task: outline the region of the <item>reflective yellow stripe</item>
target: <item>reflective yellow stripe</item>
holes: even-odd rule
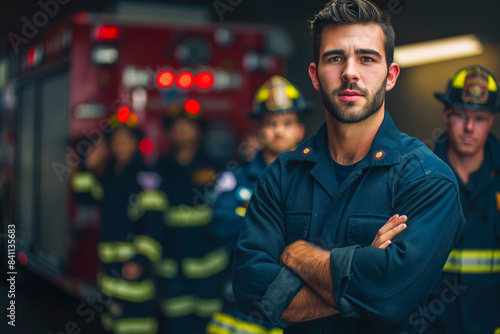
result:
[[[235,213],[239,216],[244,217],[246,213],[246,210],[248,210],[244,207],[238,207],[235,209]]]
[[[282,334],[283,332],[283,330],[279,328],[272,328],[274,329],[270,329],[268,332],[268,334]]]
[[[101,262],[109,263],[110,262],[124,262],[132,259],[135,255],[134,245],[132,243],[122,242],[109,242],[107,243],[100,243],[98,246],[99,258]]]
[[[202,299],[198,298],[196,301],[195,307],[196,307],[195,313],[200,317],[202,317],[206,318],[210,317],[213,313],[221,310],[223,305],[222,301],[219,299]]]
[[[166,278],[173,278],[177,275],[178,271],[178,266],[177,262],[173,259],[164,259],[156,265],[156,273],[160,276]]]
[[[95,175],[91,172],[78,172],[73,176],[72,183],[73,190],[77,193],[81,193],[90,192],[93,197],[98,200],[102,199],[103,192],[102,187],[95,177]]]
[[[110,296],[125,300],[136,302],[142,302],[151,299],[154,295],[154,286],[152,280],[146,280],[139,282],[135,282],[127,281],[102,275],[101,280],[102,292]]]
[[[156,190],[145,190],[138,195],[139,201],[143,212],[150,211],[165,211],[167,207],[168,203],[167,204],[167,199],[163,192]]]
[[[113,322],[113,318],[109,313],[105,312],[101,314],[101,324],[104,329],[108,331],[110,331],[112,330]]]
[[[116,320],[113,326],[113,330],[114,334],[131,334],[129,333],[138,334],[155,334],[157,331],[157,321],[153,318],[126,318],[122,319]]]
[[[134,238],[134,243],[137,254],[142,254],[148,257],[151,261],[156,262],[160,261],[162,251],[162,247],[157,241],[150,237],[145,235],[141,235]]]
[[[257,324],[252,323],[241,320],[227,314],[219,313],[215,313],[207,327],[207,333],[210,334],[280,334],[284,332],[281,329],[277,328],[270,329],[269,331],[264,327]]]
[[[205,278],[213,275],[225,269],[229,262],[229,257],[226,251],[222,248],[216,250],[209,253],[202,258],[187,258],[183,259],[182,264],[182,269],[184,274],[187,278],[196,279]]]
[[[192,295],[188,295],[167,299],[162,301],[161,306],[164,315],[170,318],[181,317],[186,316],[193,313],[196,308],[195,304],[196,300]]]
[[[195,207],[185,206],[179,206],[171,207],[167,210],[166,215],[166,222],[168,226],[180,227],[202,226],[207,224],[211,221],[212,217],[212,212],[211,208],[207,205],[200,205]]]
[[[451,253],[443,269],[443,271],[467,274],[485,274],[500,273],[500,249],[492,250],[494,249],[454,249]]]
[[[138,194],[136,198],[133,202],[129,204],[128,211],[128,215],[131,220],[136,220],[142,217],[146,211],[160,211],[164,212],[168,206],[168,201],[164,193],[158,190],[145,190]]]
[[[92,188],[96,181],[95,178],[94,174],[90,172],[78,172],[74,174],[72,181],[73,190],[76,192],[87,192],[91,191]]]

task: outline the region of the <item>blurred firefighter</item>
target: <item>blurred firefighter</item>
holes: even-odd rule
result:
[[[160,307],[165,320],[165,333],[173,334],[182,333],[203,333],[211,314],[222,309],[222,273],[227,267],[229,259],[225,250],[206,237],[205,232],[212,218],[212,210],[210,206],[214,200],[207,194],[207,188],[213,185],[219,165],[202,150],[201,143],[206,124],[199,113],[193,114],[186,111],[182,111],[165,119],[165,125],[171,146],[170,153],[158,162],[157,168],[164,182],[161,189],[165,192],[169,204],[165,218],[167,229],[166,238],[164,242],[165,254],[157,268],[159,279],[159,294],[161,301]]]
[[[448,130],[437,140],[434,151],[436,155],[451,166],[458,180],[463,211],[467,222],[462,236],[447,260],[440,278],[429,297],[429,308],[435,300],[444,302],[439,314],[431,309],[428,311],[432,317],[426,333],[489,333],[494,334],[500,333],[500,143],[490,132],[494,119],[494,112],[500,110],[500,98],[498,83],[489,71],[477,64],[459,70],[449,81],[446,94],[434,94],[444,105],[443,118]]]
[[[142,135],[137,127],[119,123],[115,115],[111,122],[115,127],[107,139],[107,145],[99,144],[91,149],[85,158],[82,168],[74,175],[72,183],[77,203],[82,206],[100,203],[101,226],[100,241],[98,247],[100,266],[98,285],[102,292],[110,297],[110,301],[107,305],[107,312],[101,314],[102,327],[115,334],[128,333],[152,334],[157,333],[157,321],[154,315],[154,302],[155,290],[151,274],[153,267],[149,264],[161,260],[161,245],[153,238],[161,232],[166,201],[165,196],[155,189],[161,182],[158,174],[151,172],[143,162],[138,150]],[[106,163],[109,149],[112,158]],[[98,172],[105,166],[102,176]]]
[[[310,109],[310,105],[304,101],[303,97],[297,88],[282,76],[272,76],[258,91],[254,100],[254,110],[247,116],[257,121],[260,127],[259,138],[260,144],[264,147],[255,154],[251,152],[242,152],[243,157],[255,156],[248,164],[223,173],[217,182],[215,191],[219,194],[214,206],[214,214],[211,232],[225,247],[232,254],[235,247],[254,185],[261,172],[283,152],[294,150],[304,137],[305,128],[302,122],[304,112]],[[233,295],[231,278],[228,276],[224,291],[224,307],[222,312],[215,313],[207,328],[207,334],[221,334],[282,333],[282,329],[276,328],[269,321],[253,319],[238,310]],[[255,142],[247,147],[256,149]]]

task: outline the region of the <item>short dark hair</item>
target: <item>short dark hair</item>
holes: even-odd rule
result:
[[[322,33],[326,25],[331,24],[342,25],[363,23],[361,24],[375,23],[380,25],[385,37],[384,44],[384,48],[386,56],[387,68],[393,62],[394,56],[395,32],[390,21],[390,17],[384,13],[374,4],[366,0],[331,0],[325,6],[315,17],[311,22],[311,29],[313,36],[313,44],[314,58],[317,65],[319,61],[319,52],[321,43]]]

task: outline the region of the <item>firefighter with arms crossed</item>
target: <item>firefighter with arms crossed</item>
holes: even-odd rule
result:
[[[399,66],[393,62],[394,31],[388,20],[376,6],[366,0],[332,0],[312,21],[314,60],[308,68],[313,85],[321,94],[326,110],[326,122],[315,135],[304,142],[294,151],[281,154],[258,178],[235,251],[233,271],[233,286],[238,307],[248,315],[259,314],[284,329],[284,333],[386,333],[415,332],[420,326],[411,321],[414,316],[422,316],[425,300],[438,277],[465,224],[460,204],[459,191],[454,173],[420,141],[400,132],[385,109],[385,93],[394,87],[399,73]],[[407,223],[398,225],[405,229],[385,248],[374,247],[373,240],[383,233],[383,225],[395,214],[407,215]]]

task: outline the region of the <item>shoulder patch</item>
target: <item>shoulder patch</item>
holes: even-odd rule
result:
[[[216,194],[233,190],[236,186],[237,185],[237,181],[233,173],[231,172],[224,172],[219,178],[215,186],[215,190]]]
[[[253,190],[250,188],[242,186],[241,186],[236,190],[236,194],[235,195],[237,200],[239,201],[246,202],[250,201],[251,198],[253,193]]]
[[[158,189],[160,185],[162,180],[160,175],[158,173],[154,172],[139,172],[137,175],[137,181],[142,188],[148,190]]]

